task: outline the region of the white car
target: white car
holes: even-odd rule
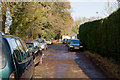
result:
[[[47,48],[47,44],[45,39],[34,39],[40,42],[40,46],[42,50],[46,50]]]

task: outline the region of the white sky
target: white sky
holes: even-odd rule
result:
[[[107,1],[112,2],[116,2],[118,0],[69,0],[67,1],[74,2],[109,2]]]
[[[104,13],[105,9],[104,11],[105,8],[108,4],[108,0],[69,0],[71,3],[72,11],[71,9],[71,14],[74,20],[77,18],[82,17],[89,17],[87,18],[94,17],[98,17],[98,16],[103,18],[106,17],[103,13]],[[114,2],[116,2],[117,5],[117,1],[115,0],[109,0],[110,4]],[[98,14],[95,13],[98,12]]]

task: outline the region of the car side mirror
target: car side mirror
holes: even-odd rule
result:
[[[33,56],[32,52],[28,53],[31,55],[29,56]]]

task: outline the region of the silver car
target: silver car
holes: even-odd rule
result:
[[[34,39],[37,40],[40,44],[40,46],[42,50],[46,50],[47,48],[47,44],[45,39]]]

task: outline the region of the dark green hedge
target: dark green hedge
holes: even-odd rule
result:
[[[79,36],[80,40],[84,42],[86,44],[86,48],[90,50],[94,51],[105,57],[111,58],[117,61],[120,61],[120,9],[119,9],[113,13],[108,17],[104,19],[92,21],[93,22],[88,22],[80,26],[79,31]]]

